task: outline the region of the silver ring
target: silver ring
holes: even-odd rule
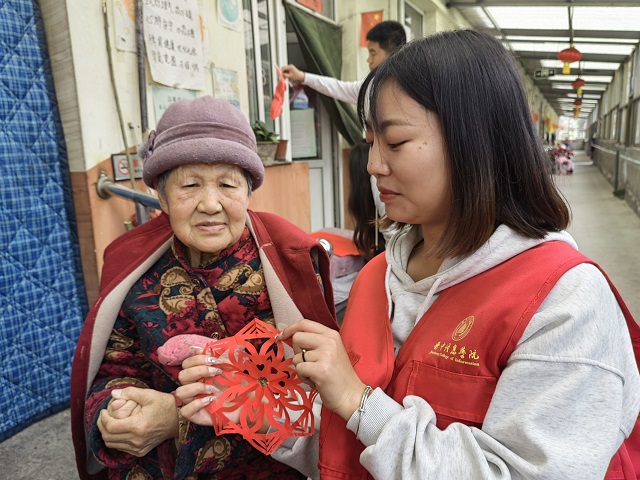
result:
[[[305,353],[306,355],[307,350],[303,348],[302,350],[301,348],[302,358],[303,362],[306,362]]]

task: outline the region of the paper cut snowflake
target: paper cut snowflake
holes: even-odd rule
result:
[[[235,335],[207,345],[204,353],[217,357],[228,357],[229,363],[215,365],[223,371],[214,377],[204,380],[222,390],[206,408],[211,415],[216,434],[239,434],[261,452],[269,455],[290,436],[311,436],[314,431],[314,418],[312,410],[314,391],[311,395],[304,389],[297,375],[291,359],[284,359],[284,343],[274,339],[278,331],[269,325],[255,319]],[[265,422],[270,426],[269,433],[259,433]]]

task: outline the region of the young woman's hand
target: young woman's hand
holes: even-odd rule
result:
[[[352,366],[349,358],[338,332],[311,320],[302,320],[287,327],[279,336],[280,340],[292,339],[295,354],[293,360],[298,376],[304,381],[317,390],[325,406],[347,420],[359,406],[366,385],[361,381]]]

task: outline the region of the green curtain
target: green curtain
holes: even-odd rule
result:
[[[329,23],[318,19],[300,9],[284,3],[288,19],[293,27],[297,37],[309,72],[317,74],[336,78],[340,78],[342,59],[342,32],[340,28]],[[321,99],[331,119],[340,133],[352,147],[362,140],[362,129],[359,123],[356,112],[353,106],[326,96],[321,95]]]

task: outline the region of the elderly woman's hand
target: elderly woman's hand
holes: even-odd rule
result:
[[[203,355],[195,355],[184,360],[182,364],[183,369],[179,374],[179,380],[183,385],[176,390],[176,395],[184,404],[181,408],[181,415],[192,422],[201,425],[212,426],[212,417],[205,407],[213,401],[215,396],[219,394],[226,388],[215,381],[215,376],[223,372],[214,365],[229,362],[225,354],[219,358]],[[240,420],[241,407],[231,412],[225,412],[225,416],[233,423],[238,424]],[[266,433],[269,427],[266,416],[258,433]],[[213,385],[200,382],[199,379],[213,377]],[[253,397],[255,393],[248,394]]]
[[[179,374],[179,380],[182,385],[176,390],[175,394],[183,403],[181,410],[181,415],[185,418],[199,425],[212,426],[212,419],[211,414],[204,408],[213,400],[212,396],[219,393],[223,387],[218,385],[211,385],[199,381],[200,379],[214,377],[222,371],[213,365],[222,361],[206,355],[195,355],[184,360],[182,364],[183,369]]]
[[[352,366],[347,353],[338,332],[311,320],[302,320],[287,327],[279,336],[280,340],[286,340],[292,338],[295,355],[293,360],[298,376],[318,391],[324,406],[335,412],[347,421],[359,406],[366,385],[360,380]]]
[[[135,387],[128,387],[122,390],[113,390],[112,395],[115,399],[109,407],[101,411],[97,423],[104,442],[107,447],[125,452],[141,458],[165,440],[176,437],[178,433],[178,415],[174,396],[151,389],[143,389]],[[125,400],[124,404],[119,400]]]

